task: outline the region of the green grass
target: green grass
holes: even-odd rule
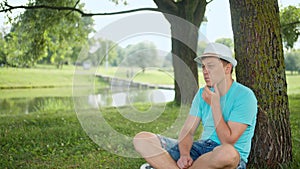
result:
[[[112,165],[116,166],[119,165],[128,168],[128,162],[131,166],[135,165],[130,163],[139,160],[132,159],[120,158],[102,149],[92,141],[89,138],[82,129],[73,111],[65,112],[58,111],[54,113],[11,116],[0,116],[1,126],[1,141],[0,164],[1,168],[112,168]]]
[[[300,76],[299,74],[295,75],[293,75],[287,74],[287,83],[288,91],[288,95],[300,94]]]
[[[72,81],[74,69],[73,68],[69,66],[64,68],[65,69],[56,69],[53,65],[53,68],[49,67],[38,67],[33,69],[23,68],[1,68],[0,71],[0,78],[1,76],[0,84],[1,88],[18,88],[22,87],[29,88],[39,86],[39,87],[70,86],[72,85]]]
[[[289,96],[289,106],[291,114],[290,115],[290,120],[292,136],[293,151],[293,155],[294,163],[296,163],[291,165],[297,165],[297,168],[300,168],[300,148],[299,150],[300,144],[300,112],[300,94],[296,95]]]
[[[21,88],[13,89],[0,89],[1,92],[0,99],[11,98],[17,98],[40,97],[51,97],[60,96],[72,96],[72,88],[70,87],[63,87],[59,88],[33,88],[19,89]]]
[[[22,88],[20,89],[29,88],[46,88],[63,87],[67,87],[71,88],[74,85],[79,86],[83,86],[90,85],[95,83],[101,86],[104,84],[98,84],[98,82],[93,75],[95,74],[95,70],[84,70],[80,67],[70,66],[64,66],[63,69],[58,69],[54,66],[46,65],[39,65],[34,68],[8,68],[4,67],[0,68],[0,89],[15,89]]]
[[[0,168],[113,168],[136,168],[145,161],[139,158],[131,158],[121,157],[103,149],[93,142],[87,135],[82,128],[78,120],[76,115],[70,106],[60,104],[50,103],[49,108],[38,109],[26,115],[12,112],[11,114],[0,114],[0,143],[1,147],[0,156]],[[153,123],[149,125],[144,123],[135,123],[125,119],[119,114],[119,110],[115,108],[109,108],[102,110],[105,118],[118,132],[125,134],[131,137],[140,131],[147,130],[155,132],[159,132],[170,126],[172,122],[176,119],[178,107],[169,104],[165,113]],[[139,110],[147,110],[150,106],[136,105]],[[104,131],[100,136],[109,135],[108,130]],[[170,123],[164,123],[169,119]],[[121,109],[128,109],[128,107],[124,107]]]

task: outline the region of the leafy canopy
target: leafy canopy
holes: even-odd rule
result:
[[[83,18],[79,13],[72,11],[63,11],[48,9],[28,9],[23,13],[12,23],[12,27],[6,38],[7,47],[4,51],[6,58],[1,60],[6,60],[8,64],[14,66],[29,67],[34,65],[38,61],[43,59],[53,63],[59,64],[67,58],[75,59],[77,55],[73,52],[79,52],[78,48],[80,48],[83,44],[87,43],[88,36],[93,30],[93,22],[92,18],[85,17]],[[78,4],[78,0],[50,0],[52,1],[44,0],[38,0],[34,1],[30,0],[27,5],[30,6],[39,6],[37,5],[76,7],[82,10],[84,8],[84,4]]]
[[[293,48],[295,41],[296,43],[300,34],[300,8],[295,6],[289,6],[284,8],[280,11],[280,17],[282,36],[286,49]]]

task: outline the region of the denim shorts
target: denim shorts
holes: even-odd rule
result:
[[[193,142],[193,144],[190,153],[191,158],[195,161],[196,159],[202,155],[211,151],[216,147],[220,145],[212,140],[208,139],[209,140],[200,140]],[[172,158],[176,161],[180,158],[180,154],[178,144],[178,140],[166,137],[159,135],[157,135],[161,143],[162,147],[163,148],[169,153]],[[241,159],[237,169],[246,169],[246,163],[245,161]]]

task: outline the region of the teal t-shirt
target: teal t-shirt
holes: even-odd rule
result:
[[[254,132],[256,122],[257,110],[257,100],[252,90],[245,86],[237,82],[233,82],[228,92],[220,98],[222,112],[224,120],[227,122],[229,121],[242,123],[248,125],[248,127],[235,144],[234,146],[240,154],[241,158],[246,162],[248,162],[248,157],[250,152],[251,146],[251,142]],[[197,93],[194,98],[190,111],[190,115],[196,116],[200,118],[202,123],[203,128],[203,132],[201,138],[199,138],[203,140],[210,139],[220,144],[220,141],[218,137],[215,129],[214,122],[210,105],[205,102],[202,98],[203,87]]]

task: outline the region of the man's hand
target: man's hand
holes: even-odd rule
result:
[[[206,85],[202,94],[202,98],[203,98],[205,102],[211,106],[214,104],[219,103],[220,103],[220,95],[219,90],[217,86],[217,84],[215,84],[214,87],[214,92],[210,90],[211,89],[207,86]]]
[[[193,159],[188,155],[182,155],[178,161],[177,162],[178,167],[181,169],[185,169],[189,168],[192,164],[193,163]]]

